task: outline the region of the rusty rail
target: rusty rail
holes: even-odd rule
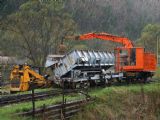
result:
[[[32,101],[32,94],[24,94],[20,95],[7,96],[0,98],[0,106],[3,106],[16,103],[19,103]],[[35,92],[35,97],[34,95],[35,100],[40,100],[48,98],[55,96],[57,96],[63,93],[61,92],[63,91],[57,90],[51,90],[49,91],[42,92],[36,93]],[[71,93],[73,93],[77,90],[67,90],[64,92],[68,94]]]

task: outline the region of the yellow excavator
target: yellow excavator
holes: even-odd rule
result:
[[[13,92],[27,91],[30,90],[32,85],[34,85],[34,87],[46,87],[50,85],[50,82],[47,80],[48,76],[49,75],[43,76],[41,75],[35,71],[31,69],[32,68],[27,65],[22,65],[24,66],[19,65],[15,65],[12,70],[10,76],[10,91]]]

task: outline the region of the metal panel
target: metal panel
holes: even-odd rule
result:
[[[99,66],[108,68],[108,66],[113,66],[114,64],[114,54],[109,52],[99,51],[87,51],[79,50],[75,50],[73,51],[72,51],[67,54],[62,58],[61,59],[58,63],[58,65],[55,69],[54,74],[55,72],[55,76],[60,77],[70,72],[74,69],[74,70],[77,69],[77,70],[82,68],[80,67],[88,67],[88,69],[92,69],[92,67],[97,68],[95,67],[99,67]]]

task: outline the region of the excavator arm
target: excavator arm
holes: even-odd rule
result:
[[[64,38],[70,39],[83,40],[90,40],[95,38],[105,40],[119,43],[123,44],[125,48],[133,48],[133,43],[129,39],[125,37],[121,37],[106,33],[86,33],[88,34],[84,34],[77,36],[68,36]]]
[[[25,68],[23,69],[28,70],[26,71],[36,79],[38,79],[42,81],[45,81],[45,78],[43,76],[32,70],[31,70],[29,66],[25,66]]]

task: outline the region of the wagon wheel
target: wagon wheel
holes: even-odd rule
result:
[[[106,86],[108,86],[108,87],[112,85],[112,80],[110,79],[106,79],[105,82]]]
[[[119,78],[116,79],[118,83],[122,83],[122,80]]]

